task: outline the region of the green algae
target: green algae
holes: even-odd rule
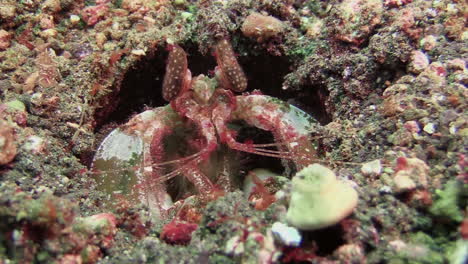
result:
[[[457,222],[461,222],[464,218],[462,210],[468,206],[468,185],[456,180],[451,180],[445,184],[443,189],[436,190],[437,197],[433,205],[431,206],[430,211],[435,216],[447,218],[453,221]]]

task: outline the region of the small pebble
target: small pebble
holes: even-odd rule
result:
[[[3,29],[0,29],[0,51],[5,50],[10,47],[11,44],[12,34],[7,31]]]
[[[146,54],[144,50],[140,49],[135,49],[131,51],[131,54],[138,56],[145,56]]]
[[[395,191],[398,193],[400,193],[413,190],[416,188],[416,184],[409,176],[401,174],[397,174],[394,178],[393,180],[395,185]]]
[[[379,193],[382,194],[391,194],[392,192],[391,188],[389,186],[385,185],[386,186],[382,186],[379,190]]]
[[[425,125],[423,129],[426,133],[431,134],[433,134],[435,131],[435,125],[433,123],[429,123]]]
[[[72,25],[75,25],[79,23],[80,21],[80,17],[77,15],[71,15],[70,17],[70,21]]]

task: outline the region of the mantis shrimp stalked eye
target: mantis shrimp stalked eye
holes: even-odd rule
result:
[[[189,85],[191,77],[190,71],[188,69],[187,57],[185,52],[180,46],[176,45],[172,45],[168,48],[170,49],[169,55],[167,60],[166,71],[163,83],[162,93],[163,97],[166,101],[170,101],[176,97],[180,93]]]
[[[223,87],[236,92],[240,92],[244,91],[247,87],[247,79],[242,69],[237,60],[231,45],[226,39],[223,39],[218,42],[215,49],[215,54],[217,62],[219,69],[220,80]]]
[[[258,93],[237,95],[232,93],[244,91],[247,87],[247,80],[234,55],[233,49],[227,40],[220,40],[215,47],[217,66],[215,79],[200,75],[192,80],[190,72],[187,67],[187,58],[183,49],[175,44],[170,51],[163,84],[163,97],[170,101],[169,105],[148,110],[133,117],[129,121],[112,132],[103,142],[96,153],[92,167],[96,172],[96,178],[102,189],[112,195],[117,193],[136,202],[140,201],[148,205],[155,215],[162,217],[166,216],[169,209],[173,208],[178,204],[171,205],[169,190],[175,186],[168,186],[167,182],[177,176],[182,176],[198,196],[215,197],[215,192],[232,190],[234,184],[242,169],[232,165],[236,153],[248,153],[268,157],[291,161],[297,169],[301,169],[312,163],[316,159],[315,151],[310,134],[317,124],[314,119],[299,109],[278,99]],[[238,142],[237,138],[239,130],[234,123],[239,121],[246,126],[270,132],[275,142],[264,144],[256,144],[252,142]],[[190,193],[183,193],[181,197],[185,197]]]

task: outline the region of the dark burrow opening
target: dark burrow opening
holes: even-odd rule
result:
[[[308,85],[304,86],[299,89],[282,89],[285,76],[295,70],[293,63],[285,56],[272,56],[266,53],[262,53],[255,56],[239,58],[239,62],[242,66],[248,78],[248,92],[257,89],[263,93],[278,98],[299,108],[312,116],[323,125],[331,122],[331,114],[326,112],[325,107],[325,102],[329,94],[324,87],[320,87]]]
[[[326,88],[313,86],[305,86],[298,90],[283,90],[282,85],[285,76],[294,70],[292,62],[285,56],[273,56],[266,53],[261,53],[254,56],[237,58],[248,79],[247,93],[257,89],[263,93],[293,104],[314,117],[323,125],[331,121],[330,114],[326,112],[324,103],[328,95]],[[168,53],[165,49],[161,48],[152,55],[143,58],[126,72],[119,86],[119,93],[113,103],[113,110],[107,117],[99,118],[98,129],[108,123],[115,123],[120,124],[124,123],[133,115],[141,112],[147,107],[156,107],[168,104],[162,97],[161,89],[165,71],[165,66]],[[183,46],[187,54],[188,65],[193,77],[202,74],[212,76],[216,65],[215,58],[210,54],[204,55],[199,52],[195,45]]]
[[[296,169],[293,163],[286,160],[233,150],[224,144],[217,145],[217,150],[211,154],[208,161],[199,164],[198,168],[219,188],[229,191],[242,190],[245,178],[250,171],[259,168],[266,169],[278,175],[290,176]],[[267,144],[275,142],[272,133],[260,129],[249,126],[243,122],[238,121],[229,125],[237,127],[237,141],[241,143],[251,141],[257,144]],[[174,201],[185,198],[191,195],[200,192],[184,176],[180,175],[168,181],[167,185],[169,194]],[[166,139],[164,148],[176,153],[180,157],[186,157],[192,155],[200,149],[192,149],[189,142],[194,142],[191,136],[185,138],[177,135],[172,135]],[[216,178],[225,171],[228,171],[230,178],[228,187],[227,182],[221,182]],[[167,166],[162,173],[166,174],[175,170],[183,164],[173,166]],[[189,128],[184,128],[186,135],[189,135]],[[182,151],[181,146],[187,146]]]
[[[120,124],[124,123],[133,115],[141,112],[148,107],[157,107],[169,104],[162,97],[162,84],[164,76],[168,52],[166,49],[161,48],[153,55],[144,57],[126,72],[120,85],[120,91],[117,100],[117,105],[114,110],[107,118],[103,119],[103,124],[99,124],[98,127],[111,122]],[[215,68],[216,64],[215,59],[210,56],[204,56],[192,47],[184,48],[188,56],[189,69],[192,73],[192,77],[201,74],[208,74],[209,71]]]
[[[169,104],[162,97],[161,89],[164,76],[168,51],[161,47],[154,52],[148,52],[149,56],[143,57],[125,73],[118,87],[119,92],[109,109],[115,109],[106,117],[98,119],[102,122],[97,125],[99,131],[103,134],[107,134],[113,128],[126,122],[134,115],[143,111],[148,108],[160,107]],[[248,87],[246,92],[251,92],[258,89],[264,94],[272,96],[293,104],[311,115],[321,123],[327,123],[331,120],[325,111],[324,103],[327,96],[324,89],[320,89],[316,87],[304,87],[300,90],[283,90],[282,85],[285,76],[294,70],[292,62],[286,56],[273,56],[261,51],[254,56],[246,56],[237,58],[248,79]],[[287,164],[289,169],[285,169],[284,162],[278,162],[279,159],[241,152],[239,159],[242,166],[242,178],[250,170],[256,168],[267,168],[273,172],[279,174],[285,173],[289,176],[296,171],[292,164]],[[213,76],[216,65],[216,59],[210,54],[202,55],[196,45],[187,45],[183,47],[187,54],[188,65],[193,77],[202,74]],[[240,142],[251,140],[257,144],[274,143],[274,140],[270,132],[266,132],[256,128],[250,127],[244,125],[236,140]],[[182,197],[185,191],[176,189],[170,191],[172,197],[176,199]],[[180,184],[169,184],[174,187]],[[172,181],[178,181],[177,177]]]
[[[266,53],[261,53],[255,56],[240,57],[239,62],[247,75],[248,81],[247,93],[258,89],[264,94],[269,95],[290,103],[308,113],[324,125],[331,121],[330,114],[326,112],[324,104],[328,96],[325,88],[312,86],[303,88],[299,90],[283,90],[282,86],[285,76],[294,70],[292,62],[286,57],[271,56]],[[164,76],[168,51],[161,48],[152,55],[143,58],[125,73],[119,88],[119,93],[114,101],[114,110],[106,118],[102,118],[98,128],[102,128],[101,133],[109,132],[109,128],[126,123],[134,114],[140,113],[147,108],[163,106],[169,104],[162,99],[161,89]],[[249,170],[256,168],[266,168],[277,174],[282,174],[286,171],[294,173],[294,168],[285,169],[284,164],[279,159],[234,151],[239,165],[241,177],[236,184],[237,188],[241,187],[243,179]],[[325,255],[330,253],[342,244],[342,232],[337,226],[313,233],[312,239],[305,234],[305,241],[314,241],[319,247],[318,255]],[[193,76],[203,74],[212,76],[216,65],[215,58],[209,54],[203,56],[194,45],[183,47],[188,55],[188,64]],[[237,136],[239,143],[249,139],[258,144],[273,143],[274,139],[271,133],[252,127],[244,126]],[[179,183],[181,176],[177,176],[168,182],[169,192],[174,200],[189,196],[183,189],[192,184],[186,182],[182,190]],[[323,238],[316,239],[316,234]]]
[[[301,232],[303,237],[303,241],[301,244],[301,248],[308,249],[313,249],[316,255],[321,256],[326,256],[332,254],[336,249],[345,244],[344,236],[345,232],[342,225],[338,224],[325,228],[313,231],[305,231]]]

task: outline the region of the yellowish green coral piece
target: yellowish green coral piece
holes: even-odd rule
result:
[[[292,181],[292,189],[291,198],[286,218],[288,223],[293,226],[303,230],[315,230],[336,224],[351,213],[357,204],[358,196],[355,190],[350,186],[336,179],[336,176],[333,171],[319,164],[312,164],[302,170],[296,174]]]

